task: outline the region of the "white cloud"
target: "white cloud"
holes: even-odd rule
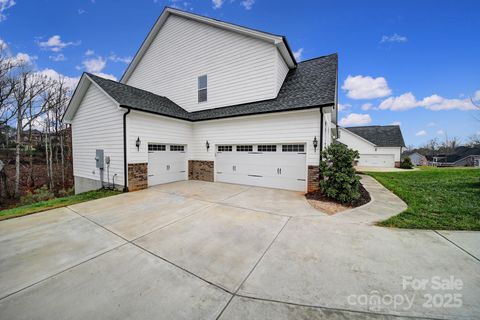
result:
[[[112,80],[117,81],[117,79],[114,75],[110,74],[106,74],[101,72],[96,72],[98,73],[93,73],[93,74],[98,76],[104,78]]]
[[[56,81],[60,81],[61,79],[64,81],[65,85],[71,89],[75,88],[75,87],[78,82],[80,78],[78,77],[71,77],[65,76],[57,72],[56,70],[47,68],[37,72],[37,74],[39,74]]]
[[[14,6],[17,3],[13,0],[0,0],[0,22],[6,20],[7,16],[4,13],[6,10]]]
[[[419,136],[424,136],[428,133],[424,130],[421,130],[419,131],[414,135]]]
[[[477,109],[468,98],[462,99],[450,99],[444,98],[436,94],[426,97],[421,100],[417,100],[411,92],[408,92],[396,97],[390,97],[381,102],[378,109],[384,110],[401,111],[419,107],[422,107],[426,109],[435,111],[444,110],[462,110],[464,111]]]
[[[51,60],[59,62],[60,61],[65,61],[66,59],[66,57],[62,54],[61,53],[56,55],[50,56],[49,57]]]
[[[383,35],[381,39],[380,43],[391,42],[403,43],[407,41],[408,40],[406,36],[402,36],[396,33],[392,35]]]
[[[438,130],[436,133],[438,134],[436,135],[443,135],[446,133],[442,130]]]
[[[347,91],[347,96],[353,99],[371,99],[385,97],[391,95],[391,90],[388,86],[386,79],[382,77],[374,78],[368,76],[364,76],[360,75],[354,76],[349,75],[341,88]]]
[[[131,62],[132,58],[130,56],[126,57],[120,57],[115,54],[112,53],[108,58],[110,60],[114,62],[122,62],[127,64]]]
[[[400,126],[401,124],[401,122],[399,121],[395,121],[391,123],[391,125],[395,125]]]
[[[365,111],[370,110],[373,106],[373,104],[371,103],[366,103],[362,105],[361,108],[361,109]]]
[[[243,0],[242,2],[241,0],[241,5],[247,10],[251,10],[253,5],[255,2],[255,0]]]
[[[6,60],[10,63],[15,65],[18,64],[30,64],[39,57],[35,56],[33,56],[26,53],[19,52],[14,56],[9,56]]]
[[[429,127],[437,126],[436,125],[436,123],[434,122],[430,122],[426,125]]]
[[[101,57],[96,57],[98,58],[87,59],[89,60],[84,60],[82,63],[85,68],[87,72],[94,73],[98,73],[102,71],[106,66],[106,61],[105,59]]]
[[[474,101],[479,101],[480,103],[480,90],[477,90],[474,95],[473,98]]]
[[[60,36],[59,35],[55,35],[51,37],[46,41],[38,43],[41,48],[55,52],[59,52],[60,51],[66,47],[74,45],[79,45],[81,41],[71,42],[64,42],[62,41]]]
[[[295,58],[297,61],[301,61],[303,52],[304,50],[304,48],[299,48],[299,49],[293,52],[293,54]]]
[[[94,50],[89,49],[85,52],[85,56],[90,56],[94,54],[95,53]]]
[[[2,39],[0,37],[0,50],[6,50],[8,47],[7,43]]]
[[[344,104],[338,103],[337,108],[338,106],[338,111],[346,111],[351,108],[351,104]]]
[[[349,126],[362,125],[369,124],[372,120],[369,114],[360,114],[352,113],[342,118],[339,123],[342,126]]]
[[[77,11],[79,15],[81,15],[85,13],[86,11],[83,9],[78,9]]]
[[[212,4],[214,9],[218,9],[221,8],[224,2],[224,0],[212,0]]]

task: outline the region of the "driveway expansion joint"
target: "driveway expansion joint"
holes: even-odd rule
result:
[[[459,249],[479,262],[480,262],[480,259],[453,241],[449,239],[438,231],[437,230],[433,230],[434,234],[435,233],[447,241],[452,244]]]

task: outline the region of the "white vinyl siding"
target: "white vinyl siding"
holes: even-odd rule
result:
[[[188,111],[193,111],[226,106],[274,98],[277,94],[279,81],[285,71],[283,66],[277,70],[279,56],[275,45],[257,39],[221,29],[185,18],[172,15],[167,20],[126,83],[133,86],[167,97]],[[198,103],[198,76],[208,74],[208,101]]]
[[[104,149],[104,156],[110,156],[110,163],[109,174],[111,183],[113,174],[117,174],[115,180],[116,184],[123,185],[123,130],[122,119],[123,113],[112,100],[93,84],[90,85],[76,113],[72,122],[73,165],[74,171],[74,176],[82,177],[95,180],[100,180],[99,169],[96,168],[95,153],[96,149]],[[105,164],[104,177],[104,181],[107,182],[107,172]]]
[[[179,145],[187,145],[190,143],[192,134],[192,124],[191,122],[174,119],[142,112],[132,111],[127,117],[127,137],[128,159],[128,163],[144,163],[148,162],[148,144],[153,143]],[[141,141],[140,149],[137,151],[135,143],[138,137]],[[188,146],[185,151],[188,153]]]
[[[219,145],[245,145],[289,143],[306,143],[307,165],[318,165],[319,157],[319,149],[314,153],[313,140],[316,135],[319,140],[320,113],[318,109],[301,111],[262,115],[198,122],[193,123],[193,141],[189,158],[197,160],[214,160],[216,148],[212,146]],[[211,147],[207,153],[205,145],[205,140],[209,141]]]
[[[288,66],[278,50],[276,50],[276,58],[277,78],[277,82],[276,95],[277,95],[282,86],[286,76],[288,74],[289,70]]]

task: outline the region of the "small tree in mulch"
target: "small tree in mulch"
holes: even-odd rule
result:
[[[400,168],[405,169],[413,169],[413,164],[410,158],[410,157],[407,156],[401,163],[400,166]]]
[[[360,157],[358,151],[351,149],[344,145],[337,143],[333,143],[322,152],[322,160],[320,164],[320,168],[322,175],[320,182],[320,189],[322,194],[343,204],[349,204],[353,203],[360,198],[361,195],[359,189],[360,185],[359,178],[356,174],[353,165],[354,161]]]

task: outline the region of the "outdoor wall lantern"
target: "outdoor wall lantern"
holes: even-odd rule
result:
[[[316,135],[313,140],[314,151],[316,152],[316,150],[318,146],[318,141]]]
[[[137,152],[138,150],[139,152],[140,144],[141,146],[141,141],[139,137],[138,137],[136,141]]]
[[[210,146],[210,145],[207,139],[206,143],[206,147],[207,151],[209,150]]]

